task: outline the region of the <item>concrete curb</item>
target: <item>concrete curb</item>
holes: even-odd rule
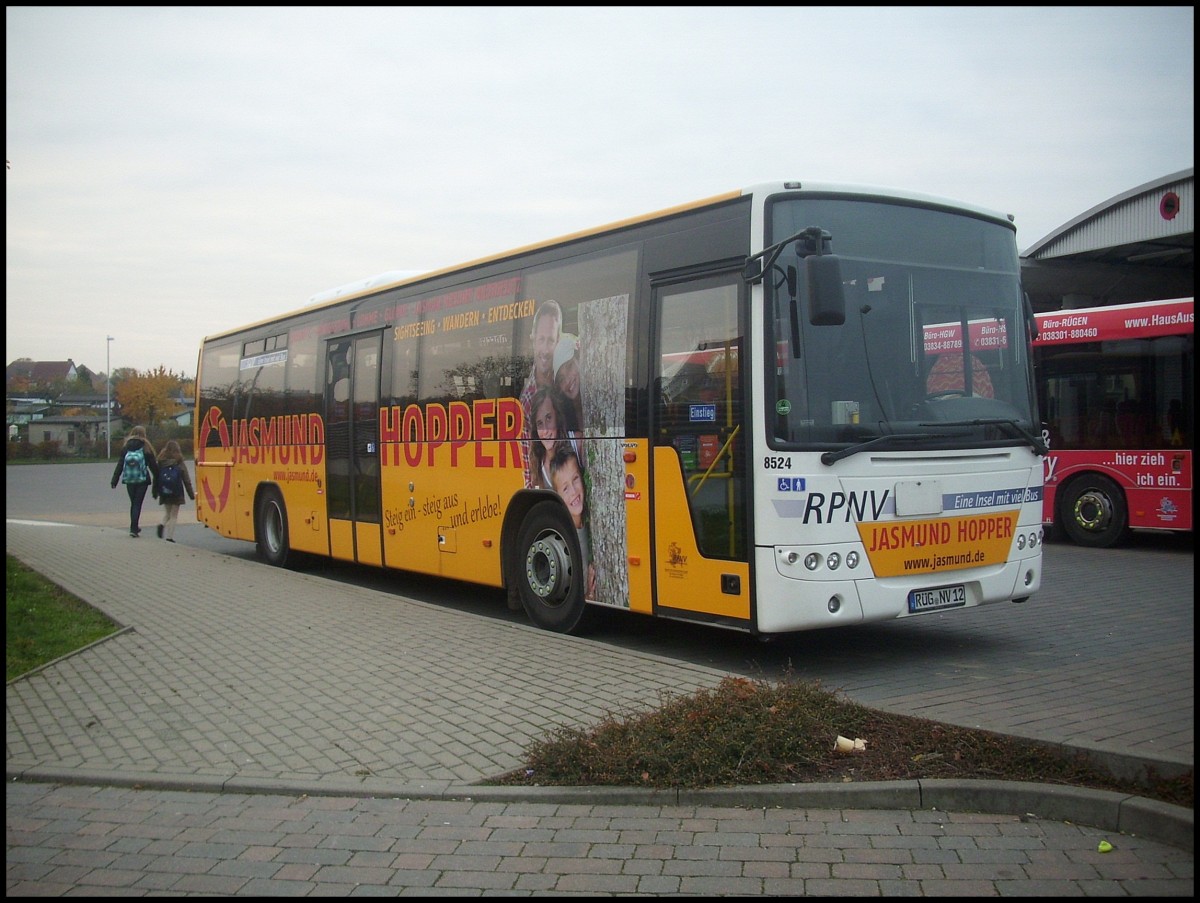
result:
[[[739,808],[896,809],[1024,815],[1034,818],[1067,821],[1145,838],[1194,852],[1194,809],[1114,792],[1057,785],[985,780],[923,780],[837,784],[769,784],[700,789],[660,789],[603,786],[575,787],[560,786],[514,787],[466,785],[435,781],[399,784],[377,780],[334,777],[305,782],[284,779],[202,775],[167,776],[159,773],[138,774],[45,767],[7,769],[6,780],[216,793],[265,794],[539,803],[563,805],[679,805]]]

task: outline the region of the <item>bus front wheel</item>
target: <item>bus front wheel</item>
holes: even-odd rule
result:
[[[580,625],[586,605],[584,598],[584,572],[577,533],[562,506],[548,501],[534,505],[525,518],[519,532],[512,572],[522,606],[530,620],[540,628],[562,633],[570,633]]]
[[[290,555],[287,513],[285,505],[278,491],[271,489],[264,492],[258,502],[255,520],[256,549],[262,559],[273,566],[282,567],[287,566]]]
[[[1120,487],[1109,478],[1099,475],[1086,475],[1076,479],[1068,486],[1060,508],[1060,521],[1064,532],[1071,540],[1080,545],[1097,548],[1107,548],[1115,545],[1124,539],[1128,530],[1128,507]]]

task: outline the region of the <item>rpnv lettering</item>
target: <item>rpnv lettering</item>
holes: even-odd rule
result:
[[[884,511],[891,491],[886,489],[880,496],[874,489],[864,493],[851,492],[847,494],[839,491],[831,493],[827,496],[823,493],[813,492],[808,495],[803,516],[803,523],[832,523],[839,515],[845,523],[878,520]]]

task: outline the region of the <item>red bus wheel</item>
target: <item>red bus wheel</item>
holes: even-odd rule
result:
[[[1097,548],[1108,548],[1124,540],[1128,530],[1128,507],[1120,487],[1105,476],[1088,474],[1077,478],[1067,486],[1061,502],[1059,520],[1066,535],[1077,544]]]

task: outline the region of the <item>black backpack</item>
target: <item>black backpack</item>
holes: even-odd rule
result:
[[[183,485],[179,466],[171,464],[161,468],[159,475],[159,492],[161,496],[183,496]]]

